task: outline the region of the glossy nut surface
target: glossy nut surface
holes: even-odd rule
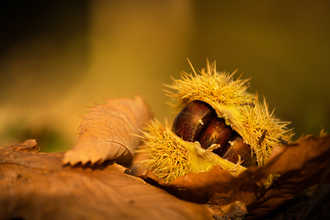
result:
[[[232,131],[231,127],[226,125],[224,119],[220,119],[215,115],[202,133],[198,141],[199,141],[202,147],[202,148],[206,149],[212,145],[215,144],[220,144],[220,147],[214,150],[215,153],[220,154],[223,149],[224,149],[231,137]]]
[[[224,154],[221,156],[225,159],[233,163],[237,163],[239,160],[239,155],[238,157],[239,154],[241,158],[240,158],[242,162],[241,165],[246,167],[256,165],[256,161],[251,156],[251,151],[250,146],[244,143],[241,137],[235,137],[227,144]]]
[[[198,101],[195,101],[188,103],[186,107],[182,109],[175,119],[172,126],[172,131],[177,135],[183,139],[183,140],[191,142],[198,141],[201,134],[212,118],[213,116],[212,108],[204,102]]]
[[[231,127],[226,125],[224,119],[218,117],[215,111],[207,104],[201,101],[192,101],[184,108],[181,111],[174,120],[172,127],[172,131],[181,138],[186,141],[193,142],[198,141],[201,145],[202,148],[206,149],[215,144],[220,146],[220,147],[212,151],[227,160],[233,163],[238,163],[240,155],[243,166],[249,166],[256,165],[255,161],[251,156],[251,150],[249,145],[245,144],[240,136]]]

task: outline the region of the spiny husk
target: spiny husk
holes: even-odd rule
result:
[[[249,79],[243,80],[239,79],[233,80],[234,73],[217,72],[215,63],[211,65],[207,62],[207,68],[202,70],[198,75],[192,67],[194,74],[182,73],[182,79],[173,79],[173,84],[167,86],[175,91],[166,91],[171,99],[171,106],[181,110],[188,103],[197,100],[205,102],[214,108],[219,118],[224,118],[227,125],[229,125],[242,137],[243,141],[251,147],[251,156],[256,159],[258,166],[263,166],[267,161],[271,153],[273,146],[279,146],[288,143],[293,134],[292,131],[286,128],[289,122],[282,122],[274,117],[273,112],[269,113],[266,101],[259,103],[258,96],[247,93]],[[149,155],[149,159],[143,162],[156,176],[169,183],[178,177],[194,172],[203,172],[211,170],[214,166],[219,165],[222,169],[227,170],[234,176],[239,174],[246,169],[239,164],[234,164],[225,160],[212,152],[212,149],[205,150],[201,148],[198,142],[193,143],[184,141],[173,133],[169,128],[162,126],[158,121],[154,121],[149,124],[144,133],[144,141],[147,147],[141,150]],[[272,173],[264,185],[269,186],[277,175]]]
[[[234,164],[220,157],[212,152],[212,150],[206,150],[202,148],[198,142],[188,142],[183,140],[173,133],[168,127],[164,127],[159,121],[153,120],[146,128],[143,139],[147,147],[138,151],[141,152],[148,153],[149,159],[142,161],[143,165],[147,167],[159,178],[163,179],[166,183],[170,183],[178,177],[183,176],[189,173],[209,172],[214,166],[218,165],[222,168],[229,171],[235,177],[246,170],[246,168],[238,164]]]
[[[253,95],[247,92],[249,79],[244,80],[238,79],[233,81],[233,76],[235,72],[231,74],[223,72],[217,72],[215,63],[211,64],[207,63],[207,68],[202,70],[198,75],[193,68],[194,74],[182,73],[182,79],[173,79],[173,84],[166,86],[176,91],[166,91],[171,100],[170,106],[180,109],[188,103],[197,100],[205,102],[214,108],[219,118],[224,118],[227,125],[229,125],[242,136],[244,142],[250,145],[252,150],[252,156],[256,157],[258,166],[262,166],[266,163],[274,145],[280,145],[284,143],[288,143],[293,134],[286,126],[291,122],[282,122],[274,117],[273,112],[269,113],[266,101],[261,104],[258,99],[258,95]]]

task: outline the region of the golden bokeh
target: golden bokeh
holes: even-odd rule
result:
[[[36,138],[43,151],[63,151],[72,147],[77,138],[75,134],[84,114],[90,110],[85,107],[104,103],[104,98],[110,99],[124,97],[132,97],[138,93],[147,100],[156,118],[163,123],[166,117],[170,122],[174,117],[166,104],[168,100],[163,91],[163,84],[171,84],[170,75],[177,79],[181,71],[191,72],[187,57],[198,71],[205,66],[207,57],[210,61],[216,60],[218,71],[232,72],[238,69],[237,77],[243,72],[243,78],[251,78],[251,92],[265,95],[271,109],[276,107],[275,116],[284,121],[292,121],[290,127],[294,128],[296,140],[303,134],[318,134],[323,125],[328,132],[330,125],[330,93],[327,87],[330,81],[330,42],[330,3],[324,0],[315,2],[261,1],[251,3],[247,1],[238,2],[173,0],[167,1],[104,1],[100,0],[90,1],[69,0],[65,2],[52,1],[38,4],[24,3],[20,5],[10,3],[3,9],[7,13],[1,13],[0,86],[0,145],[8,145],[30,138]]]

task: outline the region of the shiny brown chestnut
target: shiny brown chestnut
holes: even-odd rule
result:
[[[175,119],[172,126],[172,131],[177,135],[183,139],[183,140],[191,142],[198,141],[202,133],[213,118],[213,112],[211,107],[207,104],[203,102],[199,101],[194,101],[187,104],[187,106],[182,109]]]
[[[239,160],[239,155],[242,162],[241,165],[245,167],[256,165],[256,160],[252,157],[251,156],[251,150],[249,145],[245,144],[240,136],[234,136],[228,143],[221,156],[223,158],[233,163],[237,163]]]
[[[221,146],[213,151],[215,152],[213,153],[220,154],[223,150],[225,146],[226,146],[232,135],[233,129],[232,131],[231,127],[226,125],[224,119],[218,118],[216,114],[213,114],[213,116],[211,120],[208,125],[206,125],[204,130],[198,140],[203,148],[206,149],[214,144],[218,144]]]
[[[218,117],[214,109],[206,103],[201,101],[192,101],[185,106],[175,118],[172,127],[172,131],[181,138],[186,141],[193,142],[198,141],[201,145],[202,148],[206,149],[215,144],[221,146],[212,151],[230,162],[237,163],[240,155],[243,166],[249,166],[256,165],[256,163],[251,156],[251,150],[249,145],[245,144],[240,136],[230,126],[226,125],[224,119]]]

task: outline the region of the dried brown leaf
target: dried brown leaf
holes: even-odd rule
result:
[[[135,100],[125,98],[113,100],[107,100],[106,104],[91,108],[91,112],[85,115],[78,131],[79,137],[73,149],[65,153],[63,163],[74,165],[81,162],[83,165],[90,161],[92,165],[96,163],[102,163],[106,160],[116,160],[118,163],[126,165],[130,163],[135,149],[140,143],[140,138],[133,135],[140,135],[139,131],[150,118],[149,110],[143,99],[139,96],[135,96]]]
[[[63,153],[38,153],[26,151],[22,152],[19,148],[29,145],[31,149],[38,146],[32,140],[21,145],[0,149],[0,219],[114,219],[179,219],[212,219],[213,211],[206,206],[182,201],[160,189],[147,184],[139,178],[133,177],[124,173],[125,168],[117,164],[108,162],[101,165],[85,166],[62,166]]]
[[[39,150],[39,148],[35,139],[29,139],[22,143],[18,143],[11,146],[7,147],[7,149],[10,149],[14,151],[27,152],[38,152]]]
[[[325,135],[321,137],[316,137],[311,135],[302,139],[295,144],[286,146],[281,148],[275,148],[274,153],[266,165],[260,168],[255,167],[251,167],[239,176],[235,178],[226,171],[222,170],[218,167],[213,168],[210,172],[195,174],[190,174],[178,178],[169,185],[158,179],[150,172],[141,172],[138,174],[148,181],[152,179],[158,183],[163,188],[180,198],[191,201],[206,203],[215,210],[224,205],[229,204],[235,201],[240,201],[246,203],[249,213],[249,218],[254,218],[263,216],[293,198],[305,189],[319,182],[325,169],[330,157],[330,135]],[[267,190],[263,184],[270,173],[276,173],[282,175]]]
[[[218,207],[219,208],[215,210],[216,215],[215,213],[213,216],[216,220],[232,220],[230,219],[239,220],[245,219],[245,217],[248,213],[247,209],[244,203],[239,201],[237,201],[230,204],[224,206]]]

